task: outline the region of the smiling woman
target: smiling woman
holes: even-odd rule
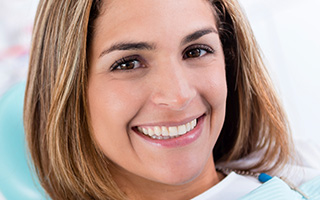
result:
[[[134,192],[153,200],[152,195],[160,196],[155,191],[146,188],[149,182],[161,192],[170,186],[176,188],[174,193],[166,196],[173,198],[177,197],[179,193],[179,188],[189,184],[191,189],[188,198],[202,192],[203,188],[219,181],[215,169],[211,151],[223,125],[227,90],[225,76],[224,56],[213,14],[209,2],[202,1],[172,2],[144,1],[138,2],[122,1],[104,2],[102,9],[107,10],[98,17],[94,23],[95,28],[89,50],[88,102],[94,139],[105,155],[112,161],[110,171],[119,186],[123,188],[127,194],[131,194],[134,187]],[[141,14],[140,6],[149,8]],[[114,18],[117,12],[123,13],[120,17]],[[183,25],[183,21],[188,21],[188,25]],[[148,29],[153,32],[143,31]],[[202,177],[208,177],[205,181]],[[187,132],[188,123],[190,127]]]
[[[29,149],[42,185],[52,199],[189,199],[197,196],[202,200],[205,194],[211,198],[237,199],[261,185],[247,177],[241,181],[242,176],[228,175],[215,169],[227,167],[238,161],[232,168],[275,174],[291,161],[289,128],[284,114],[271,85],[249,25],[236,1],[230,0],[162,0],[111,1],[85,0],[55,0],[51,1],[40,1],[36,17],[25,101],[24,120]],[[239,183],[247,186],[238,191]],[[221,190],[214,190],[219,182]],[[246,158],[255,155],[253,159]]]

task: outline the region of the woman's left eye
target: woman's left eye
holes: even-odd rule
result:
[[[120,70],[124,71],[125,70],[133,70],[139,68],[144,67],[144,66],[138,58],[134,56],[135,57],[129,57],[123,58],[117,61],[112,65],[110,69],[111,71]]]
[[[201,57],[207,54],[208,53],[214,53],[214,50],[213,49],[209,47],[204,45],[199,45],[201,46],[196,46],[188,48],[184,51],[183,56],[184,59],[192,58],[196,58]]]

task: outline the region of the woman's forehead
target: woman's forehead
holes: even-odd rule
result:
[[[93,42],[105,41],[106,39],[113,40],[134,40],[132,41],[142,40],[155,41],[165,37],[168,40],[176,40],[196,30],[206,27],[211,27],[216,30],[214,15],[210,3],[205,0],[161,0],[163,1],[155,0],[121,0],[104,1],[100,16],[94,21],[94,32]]]

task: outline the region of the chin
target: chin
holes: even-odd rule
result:
[[[206,174],[207,169],[212,170],[214,170],[209,167],[210,165],[211,159],[208,159],[204,158],[203,160],[195,159],[191,161],[183,163],[183,162],[177,163],[179,164],[171,165],[174,167],[155,171],[152,173],[156,174],[154,181],[167,185],[175,185],[177,186],[187,184],[196,180],[202,176],[202,174]]]

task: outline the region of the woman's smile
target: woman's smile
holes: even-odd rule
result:
[[[149,142],[158,146],[166,147],[170,147],[170,148],[183,146],[189,144],[197,139],[200,135],[202,131],[203,124],[205,116],[205,113],[199,117],[191,119],[193,120],[188,119],[183,121],[179,123],[169,122],[155,123],[158,125],[142,125],[136,126],[132,128],[136,133]]]
[[[197,0],[170,1],[145,0],[131,1],[108,1],[103,4],[107,12],[98,17],[95,23],[95,33],[90,46],[89,63],[88,102],[94,137],[101,150],[115,166],[110,170],[119,185],[131,183],[149,183],[156,184],[160,187],[167,185],[180,185],[186,183],[197,185],[206,184],[201,177],[206,177],[206,180],[215,179],[216,175],[212,153],[213,148],[224,122],[227,91],[224,56],[213,13],[209,2]]]
[[[197,118],[193,119],[193,120],[186,123],[181,124],[177,125],[171,125],[169,126],[164,124],[168,124],[166,123],[162,123],[165,125],[150,126],[142,125],[135,127],[139,132],[151,137],[151,138],[156,139],[169,139],[181,136],[192,130],[196,127],[197,123]]]
[[[41,0],[36,15],[24,103],[24,128],[30,153],[40,182],[52,199],[155,199],[159,200],[176,199],[234,199],[245,195],[257,182],[241,176],[216,186],[224,177],[215,168],[231,167],[237,169],[251,169],[257,172],[277,172],[294,163],[288,122],[275,93],[249,23],[237,0],[97,0],[83,1],[63,0],[49,1]],[[252,174],[242,170],[242,174]]]

